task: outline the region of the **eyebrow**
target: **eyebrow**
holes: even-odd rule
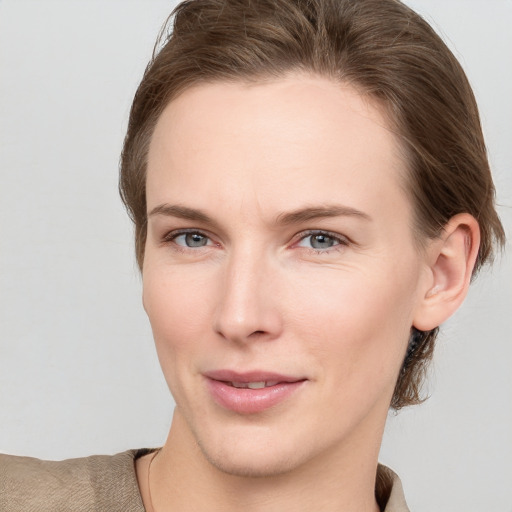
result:
[[[367,221],[372,221],[371,217],[366,213],[351,207],[340,205],[329,205],[325,206],[317,206],[302,208],[294,211],[283,213],[278,215],[275,222],[278,225],[287,225],[300,223],[321,218],[325,218],[345,216],[360,218]]]
[[[366,213],[351,207],[340,205],[328,205],[326,206],[316,206],[301,208],[293,211],[280,213],[275,219],[274,224],[278,226],[281,225],[285,226],[302,223],[308,221],[323,218],[346,216],[359,218],[368,221],[372,220],[370,216]],[[211,217],[201,210],[180,205],[173,205],[164,203],[155,207],[149,212],[148,217],[159,215],[175,217],[214,225],[216,223]]]
[[[161,204],[151,210],[148,215],[148,218],[157,215],[171,216],[193,221],[196,221],[213,224],[215,222],[208,215],[200,210],[187,207],[181,205]]]

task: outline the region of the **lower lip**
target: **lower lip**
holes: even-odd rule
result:
[[[274,386],[258,389],[240,388],[236,388],[224,382],[207,378],[207,384],[210,392],[215,402],[225,408],[240,414],[253,414],[262,412],[281,403],[287,399],[297,390],[303,385],[305,381],[289,382],[281,382]]]

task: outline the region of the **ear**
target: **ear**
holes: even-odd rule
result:
[[[433,240],[427,250],[428,278],[414,316],[413,326],[422,331],[427,331],[439,326],[451,316],[461,305],[467,294],[480,243],[480,231],[478,223],[474,217],[466,213],[453,216],[445,227],[440,238]]]

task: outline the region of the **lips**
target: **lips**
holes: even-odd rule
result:
[[[303,378],[259,371],[242,373],[226,370],[220,370],[205,373],[207,387],[214,401],[219,405],[224,408],[240,414],[255,414],[274,407],[288,399],[307,381]]]

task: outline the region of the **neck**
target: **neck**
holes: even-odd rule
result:
[[[145,502],[150,500],[155,512],[193,511],[198,512],[238,512],[242,507],[245,512],[281,512],[288,509],[297,512],[308,512],[315,510],[325,512],[378,512],[374,494],[378,452],[382,431],[372,443],[364,434],[357,443],[360,449],[342,449],[319,455],[314,459],[285,473],[254,477],[229,474],[222,471],[209,462],[201,451],[181,414],[176,410],[166,444],[152,462],[150,486],[143,495]]]

